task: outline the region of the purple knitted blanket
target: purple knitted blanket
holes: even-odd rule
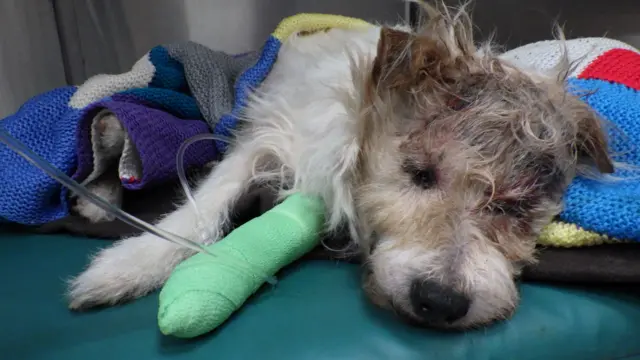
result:
[[[183,142],[193,136],[210,132],[207,123],[201,119],[183,119],[169,112],[149,106],[149,103],[131,94],[118,94],[94,104],[87,110],[85,117],[80,120],[77,136],[77,155],[78,165],[73,178],[86,184],[95,180],[106,171],[116,168],[123,187],[132,190],[136,190],[174,178],[176,174],[176,153]],[[190,167],[201,167],[216,158],[216,150],[213,142],[203,141],[192,145],[185,154],[185,166]]]
[[[240,82],[243,88],[247,86],[238,78],[258,61],[260,52],[234,56],[212,50],[192,42],[156,46],[146,54],[127,72],[115,75],[96,75],[81,85],[56,89],[33,98],[26,103],[14,114],[0,121],[2,128],[62,171],[87,187],[99,187],[105,179],[120,181],[116,186],[117,191],[142,189],[177,179],[176,154],[184,141],[198,134],[217,133],[230,133],[235,122],[221,121],[237,110],[236,96]],[[61,185],[6,147],[0,146],[0,223],[5,221],[27,225],[39,225],[62,219],[70,215],[73,199]],[[213,141],[199,141],[188,147],[184,158],[185,170],[202,167],[222,156],[220,146]]]

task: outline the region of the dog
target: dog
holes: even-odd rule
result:
[[[517,276],[524,265],[534,262],[536,236],[562,209],[562,194],[576,175],[613,172],[603,122],[584,102],[566,92],[562,68],[554,76],[524,72],[500,58],[489,43],[477,48],[472,35],[472,22],[464,7],[455,10],[423,4],[428,18],[418,31],[406,26],[374,26],[366,30],[335,29],[287,39],[272,72],[247,104],[243,126],[226,156],[199,186],[194,196],[206,221],[210,242],[221,238],[228,227],[234,204],[252,184],[270,184],[280,189],[282,197],[294,191],[320,196],[326,204],[328,234],[346,228],[354,248],[365,258],[363,289],[372,302],[419,326],[444,329],[469,329],[510,317],[518,305]],[[122,240],[97,253],[86,270],[70,282],[68,297],[71,310],[110,305],[138,298],[162,286],[174,267],[194,252],[147,234]],[[158,227],[198,241],[195,214],[186,204],[159,221]]]

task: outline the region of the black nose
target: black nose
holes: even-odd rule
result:
[[[432,281],[415,280],[411,288],[410,299],[414,312],[426,324],[445,324],[452,323],[464,317],[468,312],[470,305],[469,299],[463,294],[451,288]]]

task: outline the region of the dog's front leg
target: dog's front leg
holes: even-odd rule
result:
[[[186,258],[192,255],[193,251],[146,233],[139,236],[123,240],[97,253],[86,270],[70,282],[69,295],[70,309],[82,309],[100,305],[111,305],[142,296],[162,286],[176,265]],[[204,222],[208,223],[210,238],[213,240],[221,236],[229,220],[229,214],[235,202],[247,188],[251,180],[253,167],[259,155],[255,148],[236,148],[219,164],[198,188],[194,195]],[[195,215],[189,204],[185,204],[158,223],[158,227],[190,239],[198,240]]]

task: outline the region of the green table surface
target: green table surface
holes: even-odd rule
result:
[[[640,359],[640,344],[634,334],[640,333],[640,297],[625,293],[533,284],[522,284],[522,304],[512,320],[487,328],[465,333],[443,333],[410,327],[386,312],[373,307],[364,298],[359,286],[359,269],[355,265],[331,262],[311,261],[298,264],[281,273],[277,287],[264,289],[222,327],[210,334],[194,340],[181,340],[161,335],[157,328],[157,292],[127,305],[84,313],[73,313],[67,310],[64,297],[64,280],[80,271],[87,264],[87,255],[109,242],[68,236],[53,236],[0,233],[0,273],[6,286],[2,291],[0,316],[3,326],[0,332],[0,359],[117,359],[122,360],[169,359],[279,359],[367,359]]]

